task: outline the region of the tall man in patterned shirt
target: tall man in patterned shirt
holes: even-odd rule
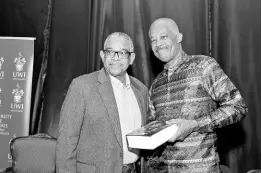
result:
[[[211,57],[200,55],[187,55],[182,49],[181,43],[182,39],[182,34],[180,33],[176,24],[172,19],[164,18],[160,18],[153,22],[149,30],[149,35],[151,42],[152,49],[156,57],[165,63],[164,69],[156,78],[153,82],[149,92],[150,95],[149,100],[150,110],[149,121],[160,120],[173,124],[174,123],[178,125],[179,129],[169,141],[154,151],[152,155],[148,156],[147,168],[147,172],[190,173],[220,173],[219,162],[219,158],[216,145],[217,137],[215,130],[237,122],[244,118],[247,111],[244,101],[237,89],[215,60]]]

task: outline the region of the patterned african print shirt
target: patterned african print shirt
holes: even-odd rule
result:
[[[192,133],[181,142],[167,143],[153,151],[148,158],[147,166],[148,164],[147,172],[153,173],[161,173],[165,172],[172,173],[216,173],[220,172],[219,163],[219,158],[216,144],[217,136],[214,130],[239,121],[244,117],[247,111],[244,101],[239,92],[215,60],[215,59],[207,56],[199,55],[189,56],[181,50],[180,58],[182,59],[175,67],[167,66],[154,80],[150,89],[150,109],[149,122],[156,120],[161,120],[165,121],[178,118],[181,119],[196,120],[199,126],[199,130]]]

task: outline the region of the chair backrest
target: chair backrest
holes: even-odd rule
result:
[[[224,173],[233,173],[230,169],[230,168],[224,165],[220,165],[221,172]]]
[[[254,169],[247,172],[248,173],[261,173],[261,170],[259,169]]]
[[[10,149],[12,157],[12,167],[15,172],[20,173],[54,173],[55,171],[55,153],[56,139],[46,134],[38,133],[39,134],[29,136],[19,137],[12,139],[10,143]]]

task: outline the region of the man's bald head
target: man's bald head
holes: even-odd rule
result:
[[[159,18],[152,23],[149,30],[149,37],[151,42],[151,46],[155,56],[163,62],[167,63],[171,62],[176,58],[179,53],[181,49],[181,43],[183,36],[181,33],[179,33],[178,27],[176,23],[171,19],[167,18]]]
[[[176,35],[179,34],[179,30],[177,25],[174,20],[173,20],[169,18],[160,18],[156,20],[151,24],[149,31],[149,36],[150,38],[151,30],[154,26],[158,26],[159,25],[163,26],[167,28]]]

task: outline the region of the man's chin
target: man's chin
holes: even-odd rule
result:
[[[158,59],[165,63],[170,61],[168,60],[170,59],[169,56],[165,55],[166,56],[161,55],[163,56],[158,56]]]
[[[121,75],[121,71],[110,71],[110,74],[115,77]]]

